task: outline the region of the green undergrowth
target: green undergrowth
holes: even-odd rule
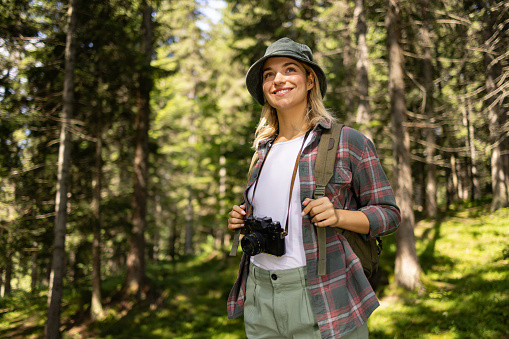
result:
[[[491,213],[481,206],[451,212],[434,220],[421,220],[415,225],[416,243],[426,289],[418,293],[405,291],[393,285],[393,274],[395,251],[395,235],[384,237],[384,248],[381,264],[384,274],[381,285],[376,289],[381,305],[369,319],[370,338],[509,338],[509,208]],[[124,277],[108,277],[102,285],[106,316],[102,321],[91,322],[88,316],[90,305],[90,283],[86,281],[74,288],[65,290],[62,311],[63,338],[205,338],[228,339],[245,338],[242,318],[228,321],[226,313],[226,299],[237,273],[240,256],[230,257],[212,250],[210,245],[204,244],[205,255],[185,258],[177,262],[162,262],[147,269],[150,286],[144,301],[137,303],[119,300],[117,296]],[[42,338],[46,312],[46,291],[34,295],[16,290],[7,298],[0,299],[0,338]]]
[[[446,217],[435,220],[423,220],[417,223],[415,231],[419,260],[424,273],[423,280],[426,289],[419,293],[401,291],[391,283],[380,291],[381,307],[376,310],[368,322],[371,332],[371,338],[509,338],[509,209],[503,209],[491,214],[482,207],[475,207],[453,212]],[[382,265],[387,272],[393,267],[395,251],[394,235],[386,238],[390,250],[384,252]]]
[[[154,292],[149,292],[148,300],[135,306],[126,313],[112,313],[104,320],[94,325],[94,331],[101,338],[215,338],[219,339],[242,338],[244,331],[241,319],[232,321],[228,320],[226,312],[226,301],[229,290],[235,278],[236,273],[229,258],[223,259],[221,253],[215,253],[212,258],[202,257],[176,263],[163,263],[151,267],[148,273],[151,283],[151,289],[155,291],[155,296],[150,296]]]

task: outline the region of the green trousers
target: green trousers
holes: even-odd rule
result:
[[[251,263],[247,284],[244,308],[244,319],[247,338],[252,339],[275,339],[279,338],[306,339],[321,338],[315,315],[311,305],[310,294],[307,284],[307,278],[306,267],[285,270],[269,271],[257,267]],[[365,324],[345,337],[345,339],[365,339],[369,337],[368,326]]]

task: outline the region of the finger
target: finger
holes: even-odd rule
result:
[[[246,215],[245,206],[245,205],[238,206],[236,205],[234,206],[233,207],[233,211],[234,211],[242,215]]]
[[[330,226],[334,224],[332,221],[327,219],[328,220],[324,220],[319,222],[314,223],[315,226],[320,227],[326,227]]]
[[[309,213],[312,208],[313,208],[313,204],[311,203],[315,200],[308,198],[307,198],[303,201],[302,205],[305,206],[301,214],[301,216],[304,216]]]
[[[308,206],[306,205],[310,203],[309,202],[313,201],[315,199],[307,198],[303,201],[302,205],[303,204],[304,206]]]
[[[329,208],[326,204],[322,203],[320,203],[312,208],[310,212],[310,215],[314,217],[326,212]]]
[[[334,218],[334,211],[327,209],[322,212],[318,213],[312,217],[312,222],[316,223],[325,221],[331,218]]]
[[[314,226],[322,227],[331,226],[335,226],[337,222],[337,216],[334,210],[326,210],[326,211],[315,216],[312,220],[312,222],[316,225]]]
[[[239,218],[235,217],[230,217],[228,220],[229,223],[232,224],[244,224],[244,218],[240,217]]]
[[[231,218],[230,218],[228,222],[228,229],[232,230],[232,231],[236,229],[244,227],[244,221],[243,219]]]

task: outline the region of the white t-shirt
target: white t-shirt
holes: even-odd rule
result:
[[[261,172],[253,203],[253,215],[257,217],[271,217],[273,221],[279,221],[283,229],[285,228],[288,209],[288,202],[292,176],[296,159],[305,135],[289,141],[276,143],[272,146]],[[251,262],[257,266],[266,270],[280,270],[306,266],[306,261],[303,243],[300,192],[300,183],[299,172],[297,171],[292,194],[292,200],[290,205],[288,234],[285,238],[286,253],[280,257],[262,253],[251,257]],[[248,200],[252,201],[254,185],[248,190]],[[307,138],[306,145],[308,144],[311,138]]]

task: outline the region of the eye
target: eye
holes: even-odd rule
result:
[[[267,72],[263,74],[263,79],[267,79],[273,76],[273,72]]]
[[[288,67],[286,70],[287,73],[292,72],[296,72],[297,71],[296,68],[292,67]]]

